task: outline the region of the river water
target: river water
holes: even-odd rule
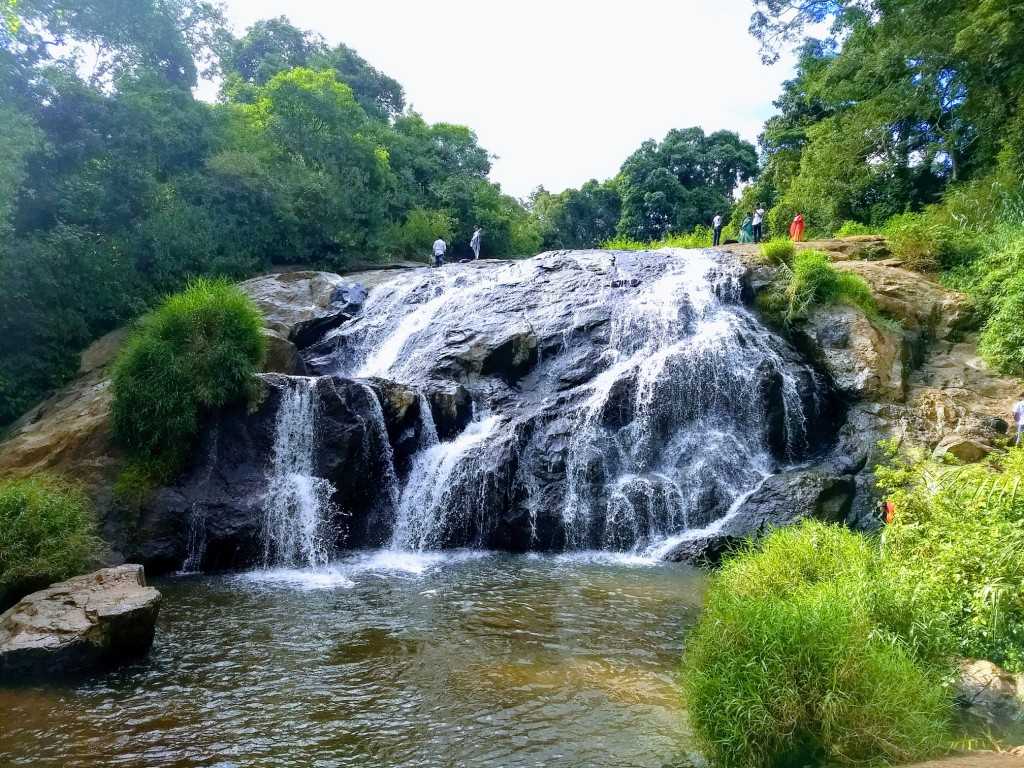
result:
[[[325,570],[266,570],[234,575],[178,577],[154,581],[164,596],[154,648],[144,661],[75,685],[0,689],[0,766],[303,766],[552,766],[664,768],[691,765],[685,718],[673,680],[687,629],[697,618],[705,577],[693,569],[606,553],[517,557],[464,551],[421,555],[386,551],[346,556]]]

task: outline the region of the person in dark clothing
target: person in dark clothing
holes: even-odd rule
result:
[[[712,219],[713,241],[713,247],[716,247],[720,244],[721,234],[723,226],[723,218],[720,213],[716,213]]]

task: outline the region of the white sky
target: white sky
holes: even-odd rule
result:
[[[507,192],[523,198],[540,183],[552,192],[615,175],[623,160],[647,138],[662,138],[669,129],[701,125],[707,132],[728,127],[753,143],[793,65],[788,57],[771,68],[761,65],[756,44],[747,31],[751,7],[749,0],[589,0],[431,0],[364,0],[360,2],[297,0],[227,0],[228,17],[238,34],[257,19],[286,15],[297,27],[318,32],[332,45],[342,41],[405,87],[407,103],[431,122],[445,121],[469,125],[487,150],[497,156],[491,176]]]

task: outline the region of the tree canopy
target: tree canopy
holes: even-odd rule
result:
[[[465,254],[474,224],[485,226],[484,256],[508,256],[536,250],[540,241],[525,206],[488,180],[491,157],[467,126],[431,124],[406,108],[402,87],[342,43],[335,46],[281,18],[258,21],[237,39],[227,31],[218,4],[199,0],[21,0],[4,4],[0,32],[0,306],[0,425],[8,422],[75,372],[78,352],[95,337],[133,317],[196,276],[244,277],[278,264],[307,264],[338,269],[394,257],[427,258],[429,244],[440,234],[453,238],[453,253]],[[216,105],[196,100],[191,91],[199,79],[222,73],[222,89]]]

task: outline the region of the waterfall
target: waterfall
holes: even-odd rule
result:
[[[454,516],[459,515],[460,496],[464,490],[463,480],[473,471],[473,449],[486,442],[499,422],[496,416],[488,416],[472,422],[455,440],[436,443],[417,455],[398,503],[398,512],[391,544],[391,548],[421,550],[443,546],[445,530]]]
[[[370,408],[369,414],[370,422],[366,437],[373,440],[379,447],[383,489],[386,499],[388,509],[393,511],[397,508],[399,499],[399,481],[395,467],[394,454],[390,441],[383,409],[376,391],[365,382],[362,386],[367,395]]]
[[[207,512],[205,506],[195,501],[192,506],[189,515],[186,536],[186,558],[177,574],[181,575],[200,573],[207,546]],[[201,488],[205,489],[209,487],[213,472],[216,465],[220,433],[219,424],[212,429],[206,454],[205,470],[201,483]]]
[[[315,460],[318,401],[315,378],[289,377],[276,416],[272,463],[267,490],[263,500],[264,522],[264,565],[322,567],[328,563],[333,547],[332,517],[335,511],[331,501],[336,489],[328,480],[315,476]]]
[[[743,303],[744,266],[725,253],[672,250],[653,252],[553,252],[520,262],[484,267],[473,265],[411,271],[372,291],[362,315],[335,331],[335,352],[318,361],[320,372],[353,377],[384,376],[419,393],[419,442],[405,478],[396,477],[393,456],[384,456],[383,496],[394,510],[391,548],[420,550],[456,546],[538,547],[646,552],[687,531],[708,528],[736,508],[765,478],[812,455],[819,447],[817,418],[831,409],[827,387],[783,340],[762,325]],[[473,411],[469,425],[453,439],[440,442],[426,396],[438,382],[467,389]],[[521,360],[502,370],[527,331],[537,356],[524,375]],[[387,446],[384,418],[375,399],[370,430]]]

